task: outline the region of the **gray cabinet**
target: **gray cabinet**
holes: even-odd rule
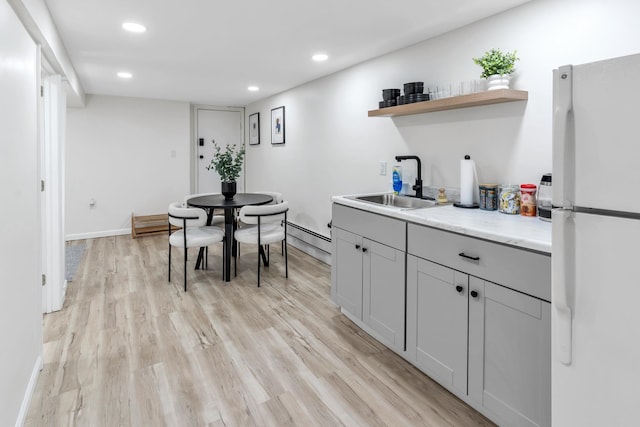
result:
[[[335,260],[333,264],[332,273],[332,277],[335,277],[335,283],[332,287],[332,291],[335,291],[334,301],[346,311],[350,313],[358,319],[362,319],[362,297],[363,293],[362,286],[363,270],[362,249],[362,237],[353,233],[338,228],[334,228],[332,234],[333,256]]]
[[[404,351],[405,321],[405,270],[406,222],[334,204],[333,208],[332,247],[332,299],[356,321],[360,321],[385,344],[400,351]]]
[[[405,252],[364,238],[363,243],[363,321],[383,338],[385,343],[399,350],[404,350],[405,316]]]
[[[517,290],[522,289],[548,296],[546,288],[550,288],[550,264],[546,270],[531,271],[531,266],[544,266],[550,262],[550,257],[437,230],[409,225],[409,253],[407,261],[407,353],[416,366],[501,424],[512,426],[546,426],[551,425],[550,302]],[[503,265],[500,271],[494,271],[504,249],[516,253],[508,256],[509,265]],[[473,276],[470,272],[504,280],[499,284]],[[423,258],[424,254],[433,255],[437,262]],[[536,283],[543,279],[547,283]]]
[[[551,350],[550,346],[551,318],[549,303],[484,280],[470,276],[469,319],[469,396],[474,400],[498,416],[507,426],[551,426]]]
[[[501,425],[534,427],[551,425],[551,363],[550,338],[551,257],[547,254],[529,251],[430,227],[415,224],[334,203],[332,219],[332,298],[353,321],[370,334],[399,353],[462,399]]]
[[[468,284],[469,276],[451,269],[414,256],[410,254],[407,259],[407,350],[409,359],[424,372],[447,387],[463,395],[467,395],[467,346],[468,324]]]

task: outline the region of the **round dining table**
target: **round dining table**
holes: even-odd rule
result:
[[[247,205],[263,205],[272,202],[273,198],[269,195],[257,193],[236,193],[232,200],[227,200],[222,194],[199,196],[188,200],[187,205],[200,208],[207,210],[208,216],[207,224],[210,225],[213,215],[215,209],[223,209],[225,218],[225,239],[224,262],[225,266],[224,277],[225,281],[230,281],[231,257],[236,257],[236,243],[234,235],[236,225],[235,216],[235,211],[240,208]],[[204,252],[201,248],[196,264],[196,268],[200,268]]]

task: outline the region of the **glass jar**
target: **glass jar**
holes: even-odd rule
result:
[[[520,184],[520,191],[521,215],[525,216],[536,217],[536,194],[537,188],[535,184]]]
[[[480,209],[485,210],[497,210],[497,192],[498,184],[480,184],[479,188],[480,194],[480,201],[479,205]]]
[[[498,208],[499,212],[507,214],[520,214],[520,189],[519,185],[515,184],[503,184],[499,186],[498,204]]]

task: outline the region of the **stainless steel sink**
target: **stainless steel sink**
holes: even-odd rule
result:
[[[380,205],[387,207],[399,208],[403,210],[429,208],[438,206],[437,202],[433,200],[428,200],[386,193],[382,194],[363,196],[353,196],[352,199],[360,201]]]

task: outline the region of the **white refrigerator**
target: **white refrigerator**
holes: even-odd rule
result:
[[[640,54],[587,64],[561,67],[554,71],[553,148],[553,180],[552,271],[552,422],[555,427],[586,426],[640,426]]]

